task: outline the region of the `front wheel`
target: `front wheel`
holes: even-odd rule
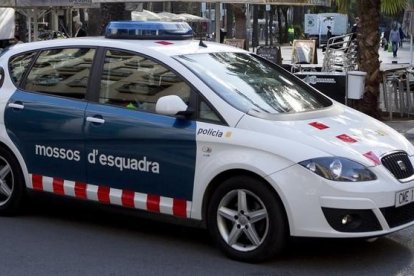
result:
[[[281,202],[274,192],[269,189],[266,184],[254,178],[247,176],[237,176],[224,181],[216,190],[211,199],[208,210],[208,228],[211,235],[223,252],[231,258],[242,261],[253,262],[262,261],[270,258],[281,251],[286,243],[287,233],[287,224],[286,217]]]

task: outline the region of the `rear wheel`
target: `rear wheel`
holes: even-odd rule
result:
[[[19,209],[22,198],[24,191],[24,178],[19,164],[16,158],[8,151],[3,148],[0,148],[0,215],[11,215],[15,213]]]
[[[224,181],[216,190],[213,195],[208,210],[208,227],[211,235],[223,252],[231,258],[238,260],[250,262],[262,261],[270,258],[281,251],[286,243],[287,233],[287,224],[283,208],[275,193],[268,188],[264,183],[254,178],[247,176],[237,176]]]

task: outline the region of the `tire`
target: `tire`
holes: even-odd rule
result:
[[[286,243],[288,230],[286,216],[284,210],[280,201],[276,194],[268,188],[266,184],[256,179],[249,176],[237,176],[224,181],[214,192],[208,205],[207,226],[211,236],[222,251],[229,257],[236,260],[247,262],[258,262],[270,259],[282,251]]]
[[[25,190],[24,179],[20,166],[17,160],[12,153],[5,149],[0,147],[0,215],[5,216],[12,215],[16,214],[20,207],[23,196]]]

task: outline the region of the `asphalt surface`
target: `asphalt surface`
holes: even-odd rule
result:
[[[384,123],[385,123],[396,130],[401,133],[412,143],[414,143],[414,120],[394,120],[392,121],[384,121]]]
[[[236,262],[225,257],[214,247],[205,230],[153,221],[121,212],[116,208],[110,208],[87,202],[45,195],[32,198],[25,212],[18,217],[0,217],[0,253],[1,275],[13,276],[18,275],[172,275],[286,275],[394,275],[403,276],[414,275],[414,226],[379,239],[371,243],[362,240],[322,239],[293,239],[283,254],[266,263],[254,264]]]

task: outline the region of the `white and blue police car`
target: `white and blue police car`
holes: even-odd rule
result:
[[[4,51],[0,60],[0,214],[14,214],[28,190],[41,191],[161,214],[186,222],[197,222],[206,227],[221,250],[231,258],[244,261],[261,261],[280,253],[289,237],[367,238],[381,236],[408,227],[414,223],[414,147],[401,135],[384,124],[328,98],[278,66],[252,53],[225,45],[191,39],[192,31],[186,23],[158,22],[113,22],[108,25],[105,37],[92,37],[36,42],[16,45]]]

